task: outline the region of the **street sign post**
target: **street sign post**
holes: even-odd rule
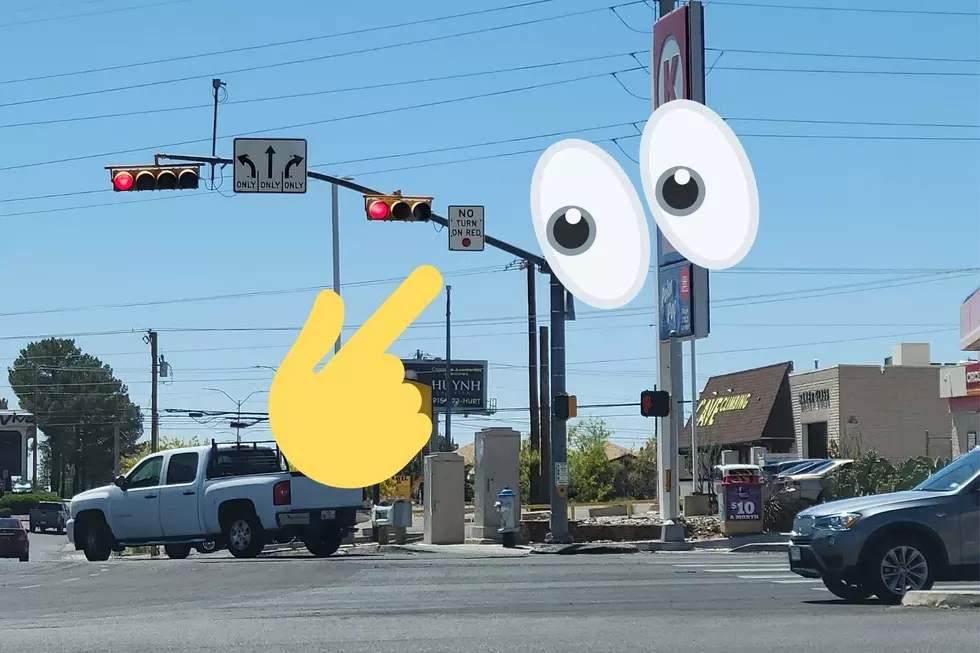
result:
[[[307,141],[303,139],[273,139],[239,138],[234,140],[234,192],[241,193],[301,194],[307,191]]]
[[[449,206],[447,219],[449,223],[449,251],[484,251],[485,247],[484,227],[485,223],[483,206]]]

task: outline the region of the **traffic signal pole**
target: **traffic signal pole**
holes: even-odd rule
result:
[[[484,233],[484,240],[487,245],[521,259],[537,267],[540,272],[550,275],[551,347],[551,396],[565,392],[565,319],[566,293],[565,289],[544,258]],[[559,491],[557,482],[567,480],[556,478],[559,468],[567,473],[567,420],[554,418],[553,402],[550,429],[550,448],[551,468],[548,475],[551,481],[551,529],[549,540],[560,543],[569,541],[566,487]],[[383,195],[380,191],[359,184],[349,179],[308,171],[307,178],[325,182],[354,191],[363,195]],[[166,160],[218,165],[233,165],[233,159],[224,158],[175,155],[161,153],[155,155],[155,160]],[[449,221],[433,212],[427,220],[449,229]]]

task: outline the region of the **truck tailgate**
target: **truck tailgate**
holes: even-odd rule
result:
[[[323,485],[298,472],[291,472],[291,510],[298,510],[350,507],[360,507],[363,503],[363,489],[343,489]]]

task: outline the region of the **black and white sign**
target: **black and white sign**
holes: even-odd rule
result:
[[[452,404],[454,414],[486,414],[490,412],[487,395],[487,361],[471,360],[453,360],[451,366],[453,390]],[[446,364],[444,360],[427,360],[409,359],[402,360],[406,373],[414,373],[418,381],[432,387],[433,413],[444,413],[446,404]]]
[[[568,467],[567,463],[561,462],[555,462],[555,482],[556,486],[569,486],[569,481]]]
[[[484,251],[485,247],[484,226],[484,206],[449,206],[448,211],[449,235],[449,251]]]
[[[305,193],[307,188],[307,141],[303,139],[269,139],[239,138],[234,140],[234,193],[259,193],[290,194]]]

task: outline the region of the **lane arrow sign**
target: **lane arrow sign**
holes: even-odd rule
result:
[[[250,175],[252,179],[256,178],[256,168],[254,163],[247,154],[243,154],[238,157],[240,164],[248,166],[250,169]]]
[[[286,165],[284,171],[284,175],[286,179],[290,178],[291,174],[291,168],[299,164],[303,161],[303,157],[294,154]]]
[[[273,164],[273,160],[275,152],[271,144],[266,151],[268,157],[267,168],[267,178],[272,180]]]

